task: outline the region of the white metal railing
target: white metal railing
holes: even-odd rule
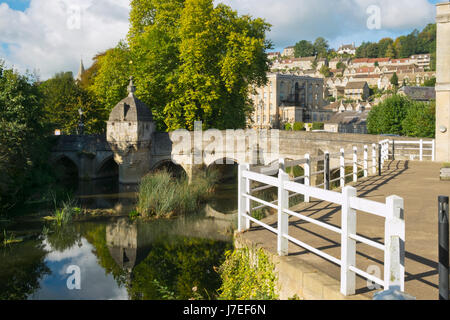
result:
[[[250,228],[250,223],[252,222],[276,234],[277,238],[277,249],[279,255],[287,255],[289,241],[340,266],[341,270],[341,293],[345,295],[355,294],[355,289],[356,274],[387,288],[397,285],[404,291],[404,254],[405,228],[403,216],[403,199],[396,196],[386,197],[386,203],[381,203],[357,197],[356,189],[350,186],[344,187],[341,192],[320,189],[309,185],[310,180],[309,155],[299,162],[305,166],[304,184],[289,180],[289,175],[282,169],[278,169],[278,177],[273,177],[266,174],[251,171],[249,165],[240,165],[238,176],[238,230],[243,231]],[[340,258],[336,258],[289,235],[289,216],[294,216],[300,219],[341,235],[341,253]],[[340,205],[341,209],[341,228],[323,222],[290,210],[289,203],[289,192],[298,195],[304,195],[305,202],[309,202],[313,198]],[[384,279],[378,278],[356,267],[356,242],[360,242],[380,250],[384,251]],[[384,245],[357,234],[356,225],[356,211],[361,211],[385,218],[385,224]],[[277,229],[252,217],[252,201],[258,203],[263,207],[270,207],[278,211]],[[260,199],[253,195],[256,189],[251,190],[251,181],[264,185],[269,188],[276,188],[278,192],[278,200],[271,202]],[[369,174],[368,158],[368,149],[367,145],[364,149],[364,173]],[[342,149],[340,154],[341,172],[340,179],[342,183],[342,166],[345,161],[344,153]],[[357,162],[357,151],[353,149],[353,163]],[[280,164],[286,164],[286,160],[280,160]],[[376,158],[373,150],[372,161]],[[268,173],[273,173],[270,168]]]
[[[421,140],[413,141],[390,140],[388,146],[388,155],[393,156],[394,159],[399,156],[405,159],[413,160],[426,161],[435,161],[435,155],[436,149],[435,140],[427,141],[428,140],[419,139]]]
[[[297,166],[302,166],[304,170],[303,176],[293,177],[292,180],[297,182],[303,180],[305,185],[310,186],[312,185],[313,178],[323,174],[323,183],[320,183],[314,187],[322,187],[329,191],[331,183],[339,182],[339,187],[343,188],[346,184],[347,178],[352,177],[351,182],[357,182],[360,172],[366,177],[377,174],[383,167],[384,162],[389,159],[387,140],[377,146],[377,144],[372,144],[371,147],[365,145],[361,154],[356,146],[352,148],[352,150],[347,152],[343,149],[336,153],[325,152],[323,156],[317,156],[313,157],[309,154],[305,154],[304,159],[292,160],[280,159],[278,163],[274,163],[271,167],[264,167],[254,168],[253,171],[271,176],[278,174],[280,168],[285,171],[289,168]],[[273,188],[271,185],[263,185],[250,190],[253,192],[261,191]],[[313,163],[323,161],[323,169],[312,172]],[[331,159],[335,159],[339,166],[331,168],[330,163]],[[339,177],[331,179],[331,172],[339,171]],[[346,175],[346,172],[346,167],[352,167],[352,172]],[[308,196],[305,196],[305,202],[308,202]],[[258,209],[265,206],[255,208]]]

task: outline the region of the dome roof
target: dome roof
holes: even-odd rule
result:
[[[149,122],[153,121],[153,116],[151,111],[148,106],[134,96],[135,88],[133,84],[133,80],[131,76],[130,81],[128,88],[129,95],[126,98],[122,100],[115,106],[111,112],[109,117],[109,121],[142,121]]]

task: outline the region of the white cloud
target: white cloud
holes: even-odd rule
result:
[[[299,40],[304,39],[313,40],[319,36],[325,37],[333,44],[339,43],[337,39],[349,38],[353,36],[353,42],[360,42],[367,39],[360,35],[371,36],[376,40],[388,34],[405,31],[415,27],[421,28],[434,20],[435,10],[434,5],[425,0],[312,0],[280,0],[276,1],[270,0],[216,0],[215,4],[221,2],[231,6],[242,14],[250,14],[255,17],[262,17],[272,24],[272,30],[268,37],[273,40],[276,47],[281,48],[288,45],[292,45]],[[381,30],[367,30],[367,24],[368,15],[367,8],[372,5],[380,6],[381,12]]]
[[[129,0],[31,0],[30,7],[24,12],[12,10],[5,4],[0,4],[0,56],[6,57],[7,64],[14,64],[20,71],[38,69],[44,79],[58,72],[68,70],[77,71],[81,55],[88,66],[95,54],[115,46],[119,40],[125,38],[128,30]],[[426,0],[245,0],[215,0],[215,4],[222,2],[229,5],[240,13],[264,18],[273,25],[269,37],[274,43],[276,48],[282,48],[303,39],[313,40],[319,36],[327,38],[332,46],[337,46],[345,41],[359,43],[364,40],[374,41],[386,36],[393,36],[411,31],[412,27],[422,29],[427,23],[434,21],[435,9],[433,4]],[[381,10],[381,30],[368,30],[366,24],[368,17],[366,10],[370,5],[378,5]],[[81,10],[80,29],[69,29],[78,22],[70,14],[71,6],[79,6]],[[4,49],[4,43],[8,43],[8,48]]]
[[[45,249],[50,252],[46,255],[45,261],[51,269],[51,274],[44,277],[40,282],[40,289],[31,296],[30,299],[50,300],[81,299],[128,300],[128,294],[126,288],[118,285],[111,274],[106,274],[104,269],[97,263],[97,258],[93,253],[95,249],[85,238],[81,238],[81,247],[75,245],[71,248],[60,251],[54,250],[47,240],[43,242]],[[66,286],[66,282],[69,275],[65,272],[70,265],[76,265],[80,267],[81,275],[81,290],[68,290]]]
[[[116,45],[120,39],[125,38],[128,30],[129,0],[31,0],[30,7],[23,12],[10,9],[6,4],[0,4],[0,43],[8,43],[8,52],[0,52],[1,56],[6,56],[6,61],[21,70],[28,69],[39,69],[41,75],[44,79],[51,76],[57,72],[71,70],[76,72],[81,56],[89,66],[92,57],[99,52],[103,51]]]

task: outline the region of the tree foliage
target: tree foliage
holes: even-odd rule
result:
[[[40,93],[34,80],[30,75],[21,75],[13,69],[6,69],[4,65],[0,60],[0,188],[0,211],[7,210],[19,203],[27,197],[30,189],[36,184],[46,183],[46,176],[39,176],[39,168],[46,163],[47,157],[45,135],[47,131],[43,117]]]
[[[436,110],[435,112],[436,105],[434,100],[429,104],[419,102],[415,102],[410,105],[407,110],[406,116],[402,123],[403,131],[404,135],[412,137],[431,138],[435,138],[436,120]]]
[[[302,40],[296,43],[294,47],[294,54],[296,58],[303,57],[316,56],[320,58],[327,58],[329,51],[329,45],[326,39],[322,37],[318,37],[313,43],[307,40]]]
[[[260,86],[267,81],[266,76],[269,66],[266,52],[271,46],[265,35],[270,27],[263,19],[240,16],[227,6],[220,4],[214,7],[212,0],[132,0],[130,18],[131,25],[126,43],[122,43],[99,60],[99,70],[94,82],[93,89],[110,110],[123,97],[129,76],[134,75],[137,90],[136,95],[151,107],[159,129],[175,130],[181,128],[193,129],[194,121],[202,121],[205,128],[244,128],[252,103],[248,98],[249,88],[253,85]]]
[[[107,119],[107,112],[89,91],[85,90],[74,80],[71,72],[65,72],[54,75],[54,77],[42,83],[39,87],[43,97],[43,102],[44,114],[47,122],[51,125],[52,129],[60,129],[66,134],[76,134],[80,118],[78,110],[81,109],[83,112],[84,133],[102,133],[105,129],[105,122]]]
[[[294,54],[296,58],[302,57],[306,57],[313,56],[315,53],[315,49],[313,44],[309,41],[305,40],[300,40],[302,41],[297,42],[294,47]]]
[[[408,98],[400,95],[393,95],[385,100],[377,106],[373,107],[369,114],[367,121],[368,131],[371,134],[391,134],[415,137],[434,137],[435,133],[435,102],[429,104],[421,102],[412,101]]]
[[[436,24],[428,24],[420,33],[417,29],[406,35],[400,36],[394,40],[390,38],[382,38],[378,43],[368,42],[364,42],[356,49],[356,58],[406,58],[416,54],[423,54],[427,53],[431,54],[431,70],[435,70],[436,56]]]

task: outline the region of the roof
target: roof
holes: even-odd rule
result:
[[[413,100],[420,101],[427,101],[436,99],[436,92],[434,87],[421,87],[403,86],[403,87],[399,89],[399,92],[404,94],[408,97]]]
[[[356,49],[354,45],[352,44],[346,44],[348,45],[343,45],[337,50],[350,49]]]
[[[134,79],[130,78],[130,83],[128,89],[129,94],[126,98],[122,100],[115,106],[111,112],[109,117],[109,121],[153,121],[153,117],[152,113],[147,105],[138,99],[134,94],[136,89],[133,84],[133,80]]]
[[[356,82],[356,81],[354,82],[348,82],[346,87],[344,88],[347,89],[363,89],[367,84],[367,82],[365,81],[360,81]]]
[[[366,122],[369,112],[368,110],[362,112],[352,111],[346,111],[339,113],[337,113],[331,117],[329,121],[326,121],[326,123],[347,124],[363,124]]]

